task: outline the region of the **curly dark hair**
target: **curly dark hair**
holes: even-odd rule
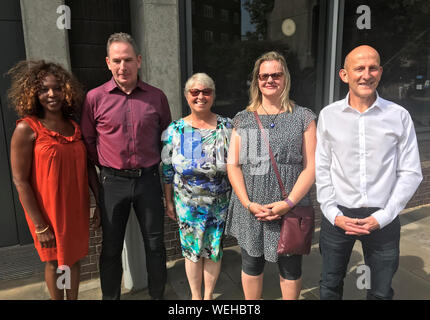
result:
[[[41,88],[44,78],[49,75],[54,76],[60,84],[64,97],[64,101],[62,109],[64,117],[69,118],[74,117],[78,118],[85,95],[82,84],[70,73],[60,65],[55,63],[40,60],[38,61],[20,61],[6,73],[12,78],[11,86],[8,91],[8,97],[13,107],[20,117],[34,115],[40,117],[44,116],[44,110],[38,99],[38,93]]]

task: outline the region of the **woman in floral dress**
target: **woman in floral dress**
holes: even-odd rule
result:
[[[202,300],[201,286],[204,282],[204,300],[212,299],[213,291],[220,271],[222,254],[222,241],[231,188],[226,174],[226,159],[232,125],[230,119],[219,116],[211,111],[215,96],[215,86],[213,80],[207,75],[203,73],[197,73],[190,77],[185,86],[184,93],[191,110],[191,115],[172,122],[162,135],[163,146],[162,155],[163,180],[165,185],[165,191],[167,211],[168,216],[178,222],[180,234],[182,253],[185,258],[185,268],[193,300]]]

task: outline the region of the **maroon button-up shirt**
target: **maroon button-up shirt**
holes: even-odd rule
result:
[[[80,126],[87,147],[89,157],[93,164],[119,169],[131,169],[151,166],[160,163],[161,134],[171,122],[171,114],[166,96],[161,90],[139,80],[135,89],[129,94],[122,92],[112,77],[110,81],[88,92],[83,107]]]

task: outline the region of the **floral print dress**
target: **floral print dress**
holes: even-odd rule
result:
[[[202,257],[218,262],[222,256],[222,249],[221,242],[224,230],[231,189],[226,172],[227,154],[232,126],[231,119],[217,115],[217,124],[216,129],[201,129],[195,128],[182,119],[172,122],[162,135],[163,148],[162,153],[162,159],[163,183],[168,184],[173,184],[175,206],[178,220],[182,252],[183,256],[196,263]]]

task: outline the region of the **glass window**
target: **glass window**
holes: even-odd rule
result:
[[[226,22],[230,21],[229,20],[229,11],[224,9],[221,9],[220,14],[221,12],[221,21]]]
[[[203,16],[207,18],[213,18],[213,7],[209,5],[204,5],[203,8]]]
[[[220,36],[220,41],[223,42],[228,42],[229,40],[229,35],[225,33],[221,33]]]
[[[380,1],[364,0],[347,0],[345,4],[343,19],[342,56],[342,65],[346,54],[355,47],[361,44],[367,44],[373,46],[379,51],[384,72],[377,92],[384,98],[396,102],[408,110],[414,122],[419,143],[421,160],[430,160],[430,27],[429,23],[430,9],[430,1],[424,0],[405,1],[401,0]],[[346,96],[347,86],[339,82],[340,87],[339,93],[340,97]]]
[[[220,0],[211,2],[214,12],[221,12],[221,19],[202,19],[197,16],[193,16],[192,21],[193,34],[205,30],[215,30],[212,43],[203,45],[194,41],[192,46],[193,66],[193,72],[206,72],[215,80],[217,97],[212,111],[232,118],[237,112],[246,108],[248,101],[248,92],[250,76],[256,59],[262,54],[271,50],[275,50],[283,54],[286,59],[292,77],[291,98],[298,104],[316,110],[316,67],[320,60],[317,51],[319,25],[320,1],[316,0],[245,0],[240,1]],[[193,5],[202,3],[205,9],[209,0],[192,0]],[[224,21],[222,17],[224,11],[228,13],[234,18]]]
[[[213,40],[213,32],[209,30],[205,30],[204,34],[204,38],[206,42],[212,42]]]

